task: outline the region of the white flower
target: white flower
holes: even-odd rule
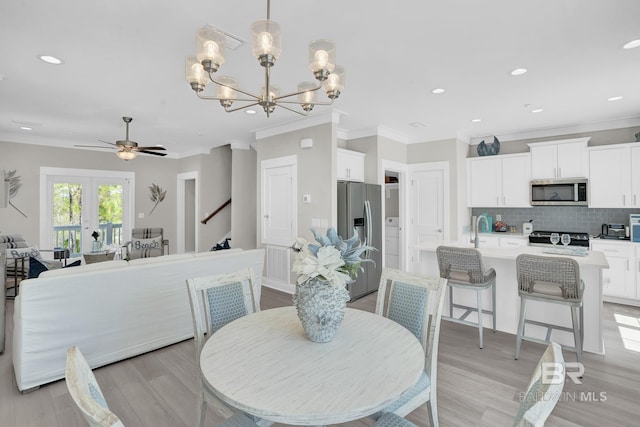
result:
[[[292,270],[295,273],[299,274],[297,282],[301,284],[310,279],[318,277],[326,281],[332,286],[336,287],[345,286],[350,280],[350,275],[337,270],[345,264],[340,252],[334,246],[324,246],[319,248],[317,252],[317,257],[310,252],[308,245],[304,245],[299,253],[297,253]]]

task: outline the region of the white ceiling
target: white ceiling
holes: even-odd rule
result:
[[[347,69],[345,92],[332,106],[343,113],[339,127],[348,135],[365,135],[378,126],[408,143],[468,136],[504,135],[543,129],[590,125],[607,122],[640,124],[640,49],[621,49],[626,42],[640,38],[640,0],[552,0],[530,1],[496,0],[401,1],[331,0],[272,0],[270,17],[281,25],[283,52],[272,71],[272,81],[285,92],[294,91],[298,82],[313,79],[307,65],[307,43],[314,38],[332,38],[337,44],[337,62]],[[67,146],[125,139],[122,116],[133,116],[130,138],[142,145],[163,144],[175,158],[236,141],[252,142],[256,130],[302,119],[289,111],[278,110],[268,119],[262,111],[252,117],[243,112],[225,113],[216,101],[199,100],[184,79],[184,57],[195,53],[194,33],[207,23],[250,42],[237,50],[227,52],[227,61],[217,74],[236,76],[241,87],[257,93],[263,83],[263,71],[251,54],[249,23],[266,17],[266,0],[127,0],[91,1],[5,0],[0,9],[0,141]],[[43,53],[63,58],[64,65],[48,65],[37,58]],[[529,73],[514,78],[509,71],[523,66]],[[317,106],[312,114],[326,114],[328,107]],[[441,96],[430,93],[436,86],[447,90]],[[617,102],[606,101],[612,96],[624,96]],[[426,127],[411,127],[412,122],[422,122]],[[545,111],[533,115],[532,108],[541,108]],[[18,129],[27,123],[33,131]]]

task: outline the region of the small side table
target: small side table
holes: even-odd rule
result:
[[[115,257],[116,251],[102,251],[98,252],[84,253],[83,256],[86,264],[89,264],[113,260]]]

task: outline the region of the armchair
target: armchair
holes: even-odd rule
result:
[[[163,228],[157,227],[159,228],[132,228],[132,240],[125,243],[126,251],[126,259],[134,259],[161,256],[169,253],[169,241],[163,237]]]

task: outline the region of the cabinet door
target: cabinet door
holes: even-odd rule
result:
[[[629,193],[630,179],[629,157],[630,153],[628,147],[620,147],[616,148],[593,150],[589,151],[589,168],[590,172],[589,181],[590,196],[589,201],[589,206],[597,208],[615,208],[630,207],[631,198]]]
[[[530,181],[530,159],[528,155],[522,156],[502,158],[502,194],[500,202],[500,206],[511,207],[530,207],[529,183]]]
[[[610,268],[602,270],[603,280],[603,295],[623,298],[636,299],[636,287],[632,276],[633,255],[630,247],[625,245],[610,245],[594,242],[591,249],[595,251],[600,251],[604,253]]]
[[[640,147],[631,147],[631,166],[631,198],[630,202],[632,207],[640,207]]]
[[[581,177],[585,177],[586,175],[585,169],[586,169],[584,154],[586,149],[584,143],[580,142],[576,143],[565,143],[557,145],[557,167],[556,172],[558,178]]]
[[[342,149],[337,149],[337,180],[343,180],[364,182],[364,155],[365,154]]]
[[[501,162],[499,158],[474,158],[468,160],[468,195],[467,193],[468,206],[473,207],[493,207],[498,206],[499,200],[499,192],[501,177]]]
[[[531,178],[535,179],[556,178],[557,156],[557,145],[542,145],[544,146],[532,147],[530,148],[531,156]]]

